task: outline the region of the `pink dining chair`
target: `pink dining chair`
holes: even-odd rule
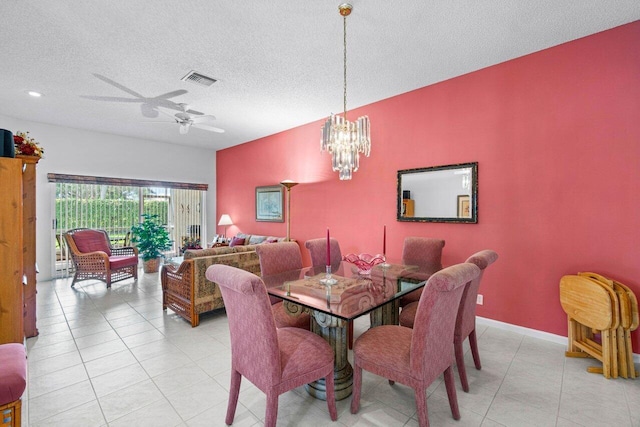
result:
[[[266,412],[264,426],[271,427],[276,425],[279,395],[310,382],[324,378],[326,386],[326,398],[330,416],[334,422],[337,418],[334,387],[334,355],[331,346],[320,336],[300,328],[289,327],[277,329],[265,285],[258,276],[237,268],[216,263],[206,269],[206,278],[220,286],[228,318],[231,343],[231,377],[228,406],[225,422],[228,426],[233,423],[243,376],[266,394]]]
[[[479,268],[473,264],[463,263],[446,268],[437,272],[430,277],[419,300],[416,315],[415,327],[411,329],[398,325],[384,325],[370,329],[361,335],[354,343],[354,375],[351,413],[358,413],[362,384],[362,373],[363,369],[388,379],[390,383],[399,382],[414,389],[419,425],[429,426],[426,389],[443,372],[451,411],[454,419],[460,419],[459,411],[453,375],[453,337],[457,311],[466,284],[475,279],[480,273]]]
[[[480,275],[466,287],[463,293],[457,315],[454,336],[454,346],[457,366],[463,390],[468,393],[469,388],[464,361],[463,342],[468,337],[473,358],[476,369],[481,370],[481,365],[477,343],[476,328],[476,306],[477,296],[481,280],[485,269],[498,259],[498,254],[491,250],[484,250],[476,253],[469,257],[465,262],[474,264],[480,268]],[[404,307],[400,315],[400,325],[413,328],[417,309],[419,303],[415,302]]]
[[[305,246],[308,250],[311,257],[311,262],[313,267],[319,267],[326,266],[327,250],[326,238],[317,238],[308,240],[305,242]],[[330,262],[333,270],[337,269],[342,260],[342,255],[338,241],[334,238],[330,238]]]
[[[259,257],[260,267],[262,276],[276,275],[288,271],[302,269],[302,259],[299,246],[294,242],[283,242],[279,243],[265,244],[256,246],[256,252]],[[310,330],[310,315],[305,312],[293,315],[288,313],[284,306],[283,301],[276,297],[270,296],[271,305],[277,328],[290,327],[296,327]],[[299,279],[296,275],[292,280]]]
[[[405,265],[416,265],[420,267],[420,274],[424,276],[428,276],[442,269],[442,252],[445,245],[445,241],[441,239],[420,237],[406,237],[403,244],[402,263]],[[411,302],[418,301],[422,292],[422,288],[401,297],[399,305],[403,307]]]

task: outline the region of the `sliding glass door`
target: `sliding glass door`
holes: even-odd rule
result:
[[[66,231],[76,228],[86,228],[103,229],[107,232],[114,247],[130,245],[131,238],[130,231],[131,227],[139,222],[141,213],[157,214],[160,222],[166,226],[174,243],[172,249],[165,255],[172,256],[180,253],[186,248],[203,246],[204,228],[204,200],[206,192],[200,189],[174,188],[167,186],[143,186],[108,184],[69,182],[53,179],[56,183],[55,200],[55,219],[53,228],[55,247],[53,251],[55,270],[52,277],[66,277],[73,273],[73,264],[70,260],[63,235]]]

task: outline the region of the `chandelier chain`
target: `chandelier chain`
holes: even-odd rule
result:
[[[347,18],[346,14],[343,18],[343,45],[344,47],[343,52],[344,74],[343,96],[344,118],[345,122],[347,119],[347,34]]]

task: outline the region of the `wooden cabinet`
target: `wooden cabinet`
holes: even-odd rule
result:
[[[36,224],[36,203],[35,199],[36,181],[35,167],[40,158],[29,156],[19,156],[15,158],[0,158],[0,185],[3,193],[0,199],[0,343],[13,342],[23,343],[25,337],[32,337],[38,334],[36,323],[36,250],[35,246]]]
[[[2,192],[0,199],[0,343],[16,342],[20,343],[24,342],[23,309],[23,250],[23,215],[22,160],[13,158],[0,158],[0,185]]]
[[[16,156],[22,160],[23,166],[22,182],[23,196],[23,270],[26,281],[24,289],[24,332],[26,337],[33,337],[39,334],[36,325],[36,275],[37,271],[36,262],[36,165],[39,161],[39,157],[29,156]]]

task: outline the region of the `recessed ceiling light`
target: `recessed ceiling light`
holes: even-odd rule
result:
[[[41,93],[34,91],[27,91],[28,94],[33,97],[41,97],[42,95]]]

